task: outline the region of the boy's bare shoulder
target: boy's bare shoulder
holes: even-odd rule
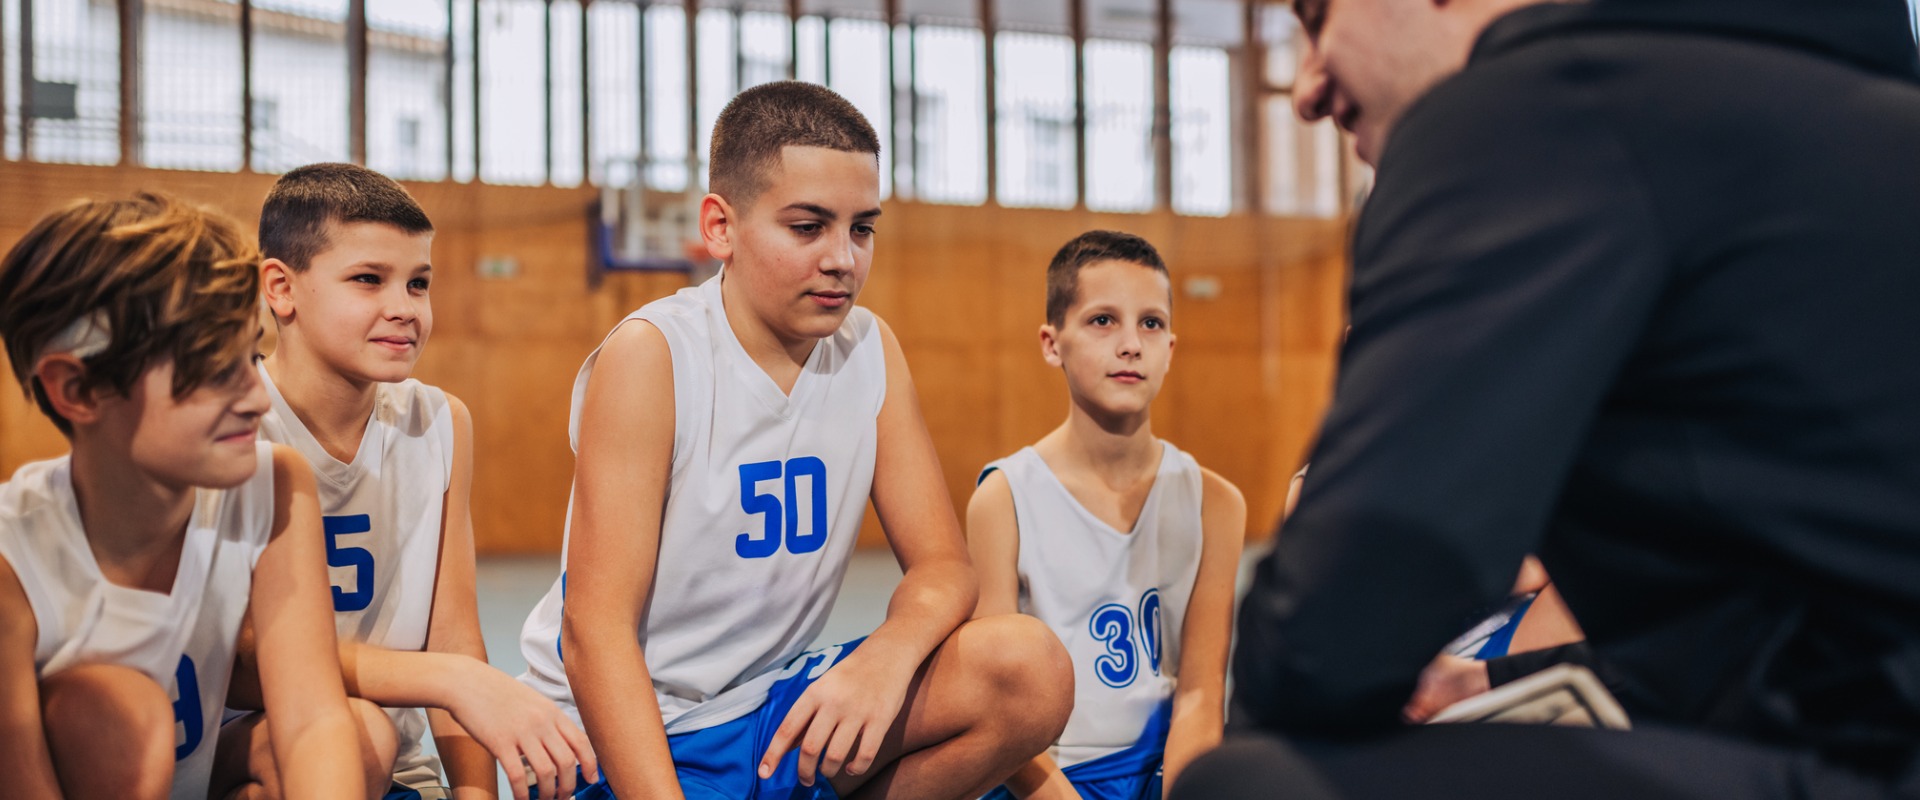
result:
[[[1243,493],[1238,487],[1223,476],[1208,467],[1200,466],[1203,494],[1203,503],[1210,505],[1215,502],[1226,503],[1230,507],[1237,508],[1244,512],[1246,502]]]
[[[970,516],[978,512],[991,512],[1003,509],[1012,510],[1012,495],[1010,482],[1002,469],[994,469],[980,479],[969,501],[968,512]]]
[[[671,375],[671,355],[669,343],[664,333],[652,322],[643,318],[626,320],[611,332],[599,349],[597,369],[611,365],[644,371],[663,368]]]

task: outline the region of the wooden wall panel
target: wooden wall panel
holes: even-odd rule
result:
[[[1287,481],[1308,447],[1327,399],[1344,312],[1346,228],[1340,222],[1236,217],[1220,219],[889,203],[881,222],[874,269],[860,301],[887,320],[903,342],[954,499],[963,512],[977,469],[1052,430],[1066,414],[1065,382],[1039,358],[1036,328],[1043,322],[1045,268],[1055,249],[1082,230],[1099,227],[1137,232],[1153,241],[1171,265],[1175,287],[1174,331],[1179,335],[1172,374],[1155,408],[1155,430],[1238,484],[1250,499],[1249,536],[1263,538],[1277,517]],[[435,222],[434,331],[416,375],[463,398],[473,411],[476,430],[476,541],[482,553],[554,553],[559,547],[573,462],[565,431],[572,378],[582,360],[626,312],[686,285],[678,275],[617,274],[589,289],[586,212],[592,190],[445,184],[408,184]],[[0,166],[0,248],[9,247],[39,215],[74,197],[120,195],[153,186],[220,208],[251,225],[274,177],[10,163]],[[14,389],[0,389],[0,472],[64,450],[64,441]],[[482,256],[511,256],[521,265],[515,277],[481,280],[474,267]],[[1214,298],[1193,297],[1184,288],[1195,278],[1214,280],[1220,291]],[[863,544],[884,541],[870,514]]]

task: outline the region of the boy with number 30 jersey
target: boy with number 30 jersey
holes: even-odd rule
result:
[[[1221,740],[1233,585],[1246,514],[1244,499],[1233,485],[1152,433],[1148,410],[1170,367],[1173,345],[1169,275],[1158,253],[1144,238],[1094,230],[1062,246],[1047,270],[1047,322],[1039,329],[1043,358],[1065,374],[1070,403],[1067,421],[1033,445],[987,466],[968,508],[969,540],[981,577],[981,615],[1019,610],[1045,621],[1065,643],[1073,661],[1074,713],[1054,748],[1026,765],[995,796],[1070,800],[1160,800],[1166,786],[1189,761]]]
[[[710,186],[699,215],[702,239],[724,270],[708,282],[647,305],[623,321],[583,366],[573,388],[571,436],[577,457],[564,572],[524,626],[525,680],[580,716],[602,759],[604,781],[582,793],[589,797],[665,798],[968,797],[996,784],[1053,739],[1069,711],[1065,653],[1043,626],[1016,615],[966,622],[976,598],[975,578],[898,342],[880,318],[853,305],[871,263],[878,205],[878,138],[851,103],[821,86],[782,81],[748,89],[725,108],[713,129]],[[865,639],[806,653],[832,606],[869,497],[904,572],[883,624]]]

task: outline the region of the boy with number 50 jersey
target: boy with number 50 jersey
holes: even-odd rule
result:
[[[1148,411],[1169,370],[1174,343],[1169,276],[1160,255],[1144,238],[1093,230],[1062,246],[1047,270],[1046,320],[1038,332],[1044,359],[1065,374],[1069,401],[1068,420],[1038,442],[986,467],[968,509],[969,544],[981,575],[980,615],[1021,611],[1047,622],[1071,652],[1076,709],[1052,751],[1027,763],[995,796],[1068,800],[1160,800],[1166,786],[1190,760],[1219,742],[1223,726],[1225,670],[1231,629],[1232,595],[1246,512],[1244,499],[1232,484],[1152,433]]]
[[[845,99],[818,85],[781,81],[748,89],[728,104],[713,128],[710,183],[698,220],[705,245],[725,265],[718,277],[634,311],[588,359],[574,382],[570,435],[577,454],[564,572],[523,629],[526,681],[578,713],[602,760],[605,780],[582,793],[590,797],[719,800],[855,797],[957,798],[978,796],[1053,741],[1066,717],[1071,696],[1065,652],[1043,625],[1017,614],[967,622],[977,596],[975,577],[899,344],[884,322],[854,303],[868,274],[879,215],[878,137]],[[904,573],[882,625],[865,639],[807,653],[833,605],[870,498]]]

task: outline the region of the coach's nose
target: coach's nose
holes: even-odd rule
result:
[[[1303,38],[1301,59],[1297,69],[1293,89],[1294,109],[1299,118],[1307,122],[1314,122],[1331,115],[1333,82],[1320,51],[1311,39]]]

